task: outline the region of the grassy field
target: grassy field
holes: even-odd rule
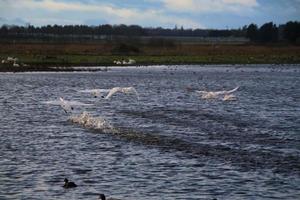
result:
[[[0,43],[0,56],[1,60],[10,56],[19,58],[19,62],[27,64],[36,69],[43,69],[43,67],[60,66],[112,66],[114,60],[131,59],[135,59],[138,65],[175,64],[255,64],[259,63],[284,64],[289,64],[300,63],[300,46],[267,46],[245,45],[196,45],[188,44],[180,45],[162,46],[136,45],[132,46],[128,45],[124,48],[117,45],[102,43],[69,44],[41,43]],[[2,64],[2,71],[10,67]]]

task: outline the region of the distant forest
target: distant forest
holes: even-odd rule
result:
[[[251,24],[238,29],[225,29],[221,30],[207,29],[185,29],[176,27],[172,29],[159,27],[157,28],[146,28],[136,25],[108,25],[110,24],[96,26],[78,25],[67,25],[63,26],[57,25],[49,25],[40,27],[36,27],[31,25],[24,26],[4,25],[0,28],[0,34],[1,40],[33,39],[50,40],[54,38],[70,38],[84,40],[107,40],[116,37],[192,37],[204,37],[202,38],[217,37],[247,38],[254,43],[274,43],[283,41],[295,44],[300,44],[300,22],[295,21],[291,21],[278,26],[272,22],[266,23],[259,27],[255,24]]]

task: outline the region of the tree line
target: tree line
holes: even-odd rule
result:
[[[287,41],[293,43],[299,43],[300,37],[300,22],[295,21],[291,21],[278,26],[272,22],[266,23],[259,27],[255,24],[251,24],[238,29],[223,29],[219,30],[209,29],[187,29],[174,27],[174,29],[157,27],[158,28],[146,28],[136,25],[110,25],[108,24],[96,26],[78,25],[50,25],[38,27],[30,25],[24,26],[19,26],[3,25],[0,29],[0,37],[10,39],[26,38],[30,37],[44,39],[42,38],[68,37],[83,37],[86,39],[100,39],[106,38],[109,36],[122,36],[131,37],[148,36],[153,37],[157,36],[176,37],[247,37],[251,42],[260,43],[272,43],[280,41]]]
[[[271,22],[267,23],[266,23],[260,27],[259,27],[255,24],[250,24],[247,28],[246,37],[250,39],[252,42],[267,43],[272,43],[284,40],[288,41],[292,43],[300,43],[300,22],[294,21],[295,22],[291,21],[283,25],[275,26],[277,25]]]
[[[237,36],[241,35],[239,30],[216,30],[194,29],[184,29],[183,27],[179,28],[176,27],[172,29],[168,28],[163,28],[159,27],[155,28],[144,28],[140,26],[136,25],[123,25],[125,24],[117,25],[112,25],[106,24],[104,25],[95,26],[79,25],[66,25],[62,26],[58,25],[49,25],[45,26],[37,27],[31,25],[25,26],[13,26],[3,25],[0,30],[0,35],[23,35],[28,35],[33,34],[37,35],[41,34],[62,35],[107,35],[130,36],[174,36],[183,37],[181,36],[190,37],[218,37]]]

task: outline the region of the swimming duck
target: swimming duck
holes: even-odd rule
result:
[[[78,186],[73,182],[69,182],[69,181],[66,177],[64,180],[65,183],[63,187],[66,188],[73,188]]]
[[[118,200],[120,199],[110,198],[106,199],[106,196],[103,194],[99,194],[99,199],[102,200]]]

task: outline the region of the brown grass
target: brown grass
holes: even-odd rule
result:
[[[300,56],[300,46],[271,46],[237,45],[191,45],[185,44],[187,45],[178,45],[174,47],[154,47],[144,46],[138,47],[141,49],[142,55],[179,55],[202,56],[224,55],[233,56],[241,55],[258,56],[278,55],[287,54],[296,56]],[[28,43],[12,44],[2,43],[0,46],[0,54],[24,54],[55,55],[62,55],[60,54],[69,55],[111,55],[113,45],[109,44],[89,44],[91,43],[83,44],[58,44],[32,43]]]
[[[4,59],[8,56],[12,56],[20,58],[21,62],[30,64],[32,66],[50,66],[55,65],[59,66],[64,65],[68,66],[95,65],[112,65],[114,60],[121,60],[130,57],[136,60],[138,64],[226,64],[245,64],[268,63],[300,63],[300,46],[277,46],[271,45],[267,46],[259,45],[221,45],[187,44],[176,45],[172,47],[160,47],[132,44],[140,50],[136,52],[124,53],[117,55],[113,55],[116,51],[116,44],[100,43],[77,43],[73,44],[69,43],[14,43],[0,43],[0,58]]]

